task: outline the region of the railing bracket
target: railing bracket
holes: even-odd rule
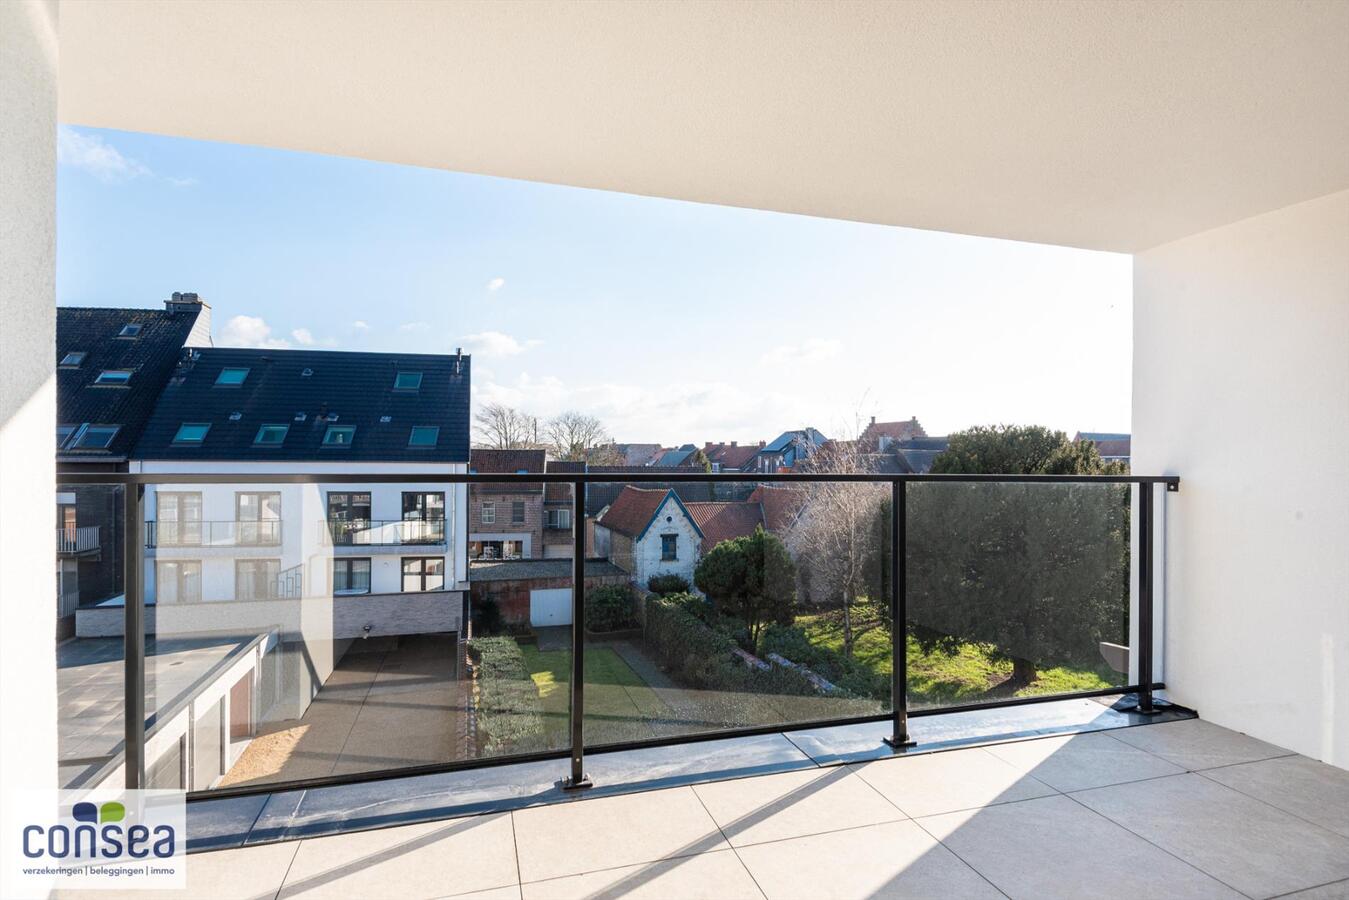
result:
[[[594,787],[593,782],[588,775],[583,774],[579,779],[574,779],[569,776],[557,782],[557,787],[562,791],[567,792],[588,789]]]
[[[911,739],[904,740],[894,737],[886,737],[882,739],[884,743],[896,752],[903,752],[913,747],[917,746],[917,742]]]

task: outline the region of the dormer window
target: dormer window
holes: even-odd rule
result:
[[[118,335],[119,338],[134,338],[140,335],[143,325],[134,323],[128,323],[123,326]]]
[[[255,437],[254,445],[278,446],[282,444],[288,432],[289,425],[262,425]]]
[[[224,386],[229,387],[242,385],[245,381],[249,373],[250,369],[246,367],[226,367],[221,369],[215,382],[215,386]]]
[[[182,423],[172,442],[177,445],[201,445],[210,429],[210,423]]]
[[[435,426],[414,426],[411,430],[408,447],[435,447],[438,440],[439,427]]]
[[[323,439],[323,447],[335,447],[350,446],[354,438],[355,426],[328,426]]]
[[[394,390],[401,391],[418,391],[422,381],[423,373],[419,372],[405,371],[401,371],[396,374]]]
[[[87,356],[87,352],[83,351],[71,351],[64,355],[58,364],[62,367],[79,367],[83,362]]]
[[[132,375],[131,370],[103,370],[95,380],[95,384],[116,386],[125,385],[128,383]]]

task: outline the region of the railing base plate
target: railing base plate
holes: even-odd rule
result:
[[[911,739],[906,739],[902,740],[894,737],[884,737],[883,742],[897,752],[902,752],[917,745],[917,742]]]
[[[570,777],[564,778],[556,784],[562,791],[573,791],[587,789],[593,787],[593,782],[588,775],[583,775],[578,781]]]

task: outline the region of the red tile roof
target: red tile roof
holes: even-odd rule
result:
[[[762,511],[762,516],[766,529],[771,532],[781,534],[795,522],[805,501],[804,495],[798,488],[764,485],[758,485],[748,499],[750,503],[760,504]]]
[[[909,420],[892,422],[877,422],[873,419],[863,432],[860,440],[872,445],[877,445],[882,435],[899,441],[926,436],[926,432],[915,417]]]
[[[721,465],[722,470],[738,470],[743,468],[756,457],[763,444],[761,443],[744,445],[720,443],[706,443],[703,449],[710,462]]]
[[[752,534],[757,527],[764,524],[763,508],[756,502],[693,502],[686,505],[690,515],[703,534],[702,551],[707,552],[721,542]]]
[[[627,485],[597,520],[598,524],[635,539],[646,528],[667,496],[672,492],[667,489],[642,489]]]

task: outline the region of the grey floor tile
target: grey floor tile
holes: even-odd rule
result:
[[[493,900],[521,900],[521,892],[519,884],[506,887],[452,895],[442,900]]]
[[[506,887],[519,883],[510,814],[505,813],[434,823],[426,823],[302,840],[281,890],[280,898],[351,898],[409,900]]]
[[[182,890],[143,890],[111,891],[107,890],[61,891],[52,895],[57,900],[143,900],[150,895],[159,900],[253,900],[275,896],[298,849],[296,843],[279,843],[263,847],[230,849],[194,854],[188,857],[187,888]]]
[[[1292,756],[1204,771],[1204,776],[1343,835],[1349,838],[1349,771],[1300,756]]]
[[[1290,751],[1199,719],[1118,730],[1112,734],[1117,739],[1158,756],[1187,770],[1196,770],[1255,761],[1289,755]]]
[[[728,848],[718,827],[691,788],[683,787],[649,792],[597,798],[521,810],[513,813],[521,880],[529,882]]]
[[[1094,789],[1072,794],[1076,800],[1251,897],[1270,897],[1349,877],[1349,840],[1194,773]]]
[[[980,748],[974,748],[864,763],[853,767],[857,774],[908,815],[914,817],[937,814],[1054,794],[1054,789]]]
[[[1241,900],[1241,894],[1065,796],[1054,796],[923,818],[915,821],[1011,898],[1119,898],[1129,900],[1140,897],[1209,898],[1216,900]]]
[[[628,791],[638,788],[645,790],[787,771],[817,769],[816,764],[780,733],[662,747],[655,747],[586,755],[586,768],[595,785],[591,792],[598,795]]]
[[[1181,773],[1185,770],[1158,757],[1116,739],[1109,732],[1050,737],[985,747],[991,754],[1061,791],[1071,791]]]
[[[524,900],[579,900],[583,898],[621,897],[636,900],[741,900],[761,900],[762,895],[744,866],[733,851],[724,850],[565,877],[521,885]]]
[[[910,820],[748,846],[736,851],[769,900],[862,900],[866,898],[931,898],[935,900],[1000,900],[1002,895],[958,857]]]
[[[1279,900],[1349,900],[1349,880],[1320,886],[1280,897]]]
[[[242,846],[249,832],[259,816],[268,800],[267,794],[242,797],[200,801],[187,805],[187,850],[191,853]]]
[[[694,791],[734,847],[903,819],[904,814],[845,766],[725,781],[695,786]]]

